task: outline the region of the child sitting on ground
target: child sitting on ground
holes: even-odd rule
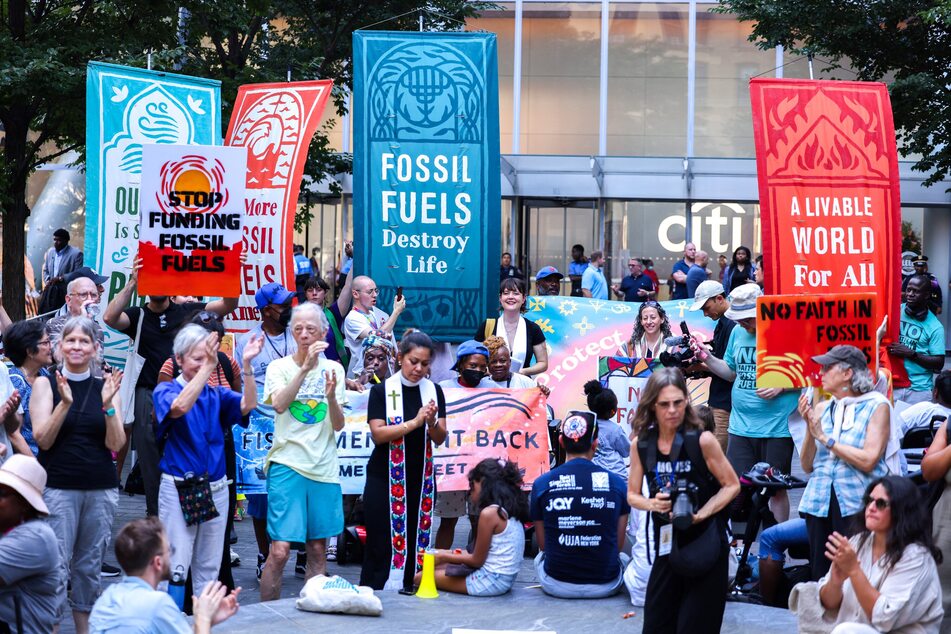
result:
[[[468,473],[470,505],[479,512],[474,552],[435,550],[435,581],[438,589],[456,593],[478,596],[496,596],[504,594],[510,590],[520,569],[524,551],[524,532],[523,523],[528,517],[527,497],[522,490],[523,481],[516,463],[486,458]],[[446,575],[446,564],[464,564],[476,570],[464,577]],[[415,582],[418,586],[421,574],[417,574]]]

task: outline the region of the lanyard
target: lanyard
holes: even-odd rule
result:
[[[284,346],[283,354],[279,351],[271,338],[267,333],[262,330],[265,340],[267,341],[274,353],[278,358],[282,358],[287,356],[287,337],[286,332],[283,336],[283,348]]]

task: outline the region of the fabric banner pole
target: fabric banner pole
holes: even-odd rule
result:
[[[876,324],[888,316],[888,329],[881,344],[897,341],[900,318],[901,232],[900,188],[893,117],[886,85],[882,83],[754,78],[750,84],[761,214],[766,294],[773,295],[830,294],[875,292],[883,299],[876,304]],[[891,360],[896,386],[906,380],[902,363]]]
[[[244,234],[243,241],[248,257],[241,274],[241,292],[238,309],[226,320],[229,330],[245,332],[259,321],[254,300],[254,293],[267,283],[278,282],[294,292],[293,252],[294,218],[296,213],[302,176],[309,146],[323,113],[332,89],[332,80],[245,85],[240,87],[226,137],[226,145],[247,148],[247,169]]]
[[[187,76],[94,62],[89,62],[87,69],[86,123],[87,129],[85,263],[109,279],[99,307],[104,311],[107,304],[126,284],[138,243],[139,201],[142,167],[142,145],[147,144],[220,145],[220,82]],[[121,366],[124,361],[130,338],[105,327],[105,356],[108,363]]]
[[[373,277],[380,291],[378,306],[389,311],[398,288],[403,286],[407,307],[400,319],[400,327],[414,326],[445,342],[469,339],[481,320],[496,309],[498,264],[501,251],[497,59],[495,34],[478,33],[422,33],[360,31],[354,32],[354,239],[360,247],[355,254],[355,272]]]

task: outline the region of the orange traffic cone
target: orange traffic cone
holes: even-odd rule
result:
[[[435,571],[434,555],[429,552],[423,553],[423,564],[421,581],[416,596],[420,598],[429,599],[437,598],[439,594],[436,588],[435,579]]]

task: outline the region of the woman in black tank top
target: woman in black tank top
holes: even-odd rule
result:
[[[722,512],[739,491],[739,482],[714,435],[704,430],[694,411],[682,372],[675,368],[663,368],[652,374],[641,396],[633,423],[636,440],[631,452],[628,500],[632,507],[650,512],[655,529],[655,552],[650,554],[653,565],[646,590],[644,632],[696,633],[720,631],[728,582],[728,549]],[[670,549],[694,547],[706,544],[713,555],[707,566],[696,565],[687,570],[671,562]],[[644,476],[648,478],[649,498],[641,494]],[[689,498],[688,510],[678,509],[672,514],[672,504],[678,507]]]

